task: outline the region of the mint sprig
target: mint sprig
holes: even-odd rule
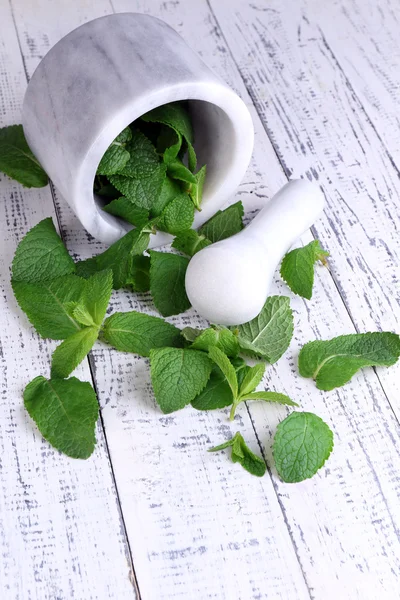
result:
[[[266,465],[264,461],[250,450],[246,444],[242,435],[238,431],[231,439],[220,445],[209,449],[209,452],[215,452],[223,450],[227,448],[231,448],[231,456],[232,462],[241,464],[244,469],[253,475],[261,477],[266,473]]]

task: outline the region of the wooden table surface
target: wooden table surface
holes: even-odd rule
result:
[[[365,369],[344,387],[325,394],[297,374],[297,352],[305,342],[345,333],[399,329],[400,187],[400,4],[394,0],[92,0],[0,0],[0,126],[21,122],[21,103],[29,79],[43,55],[65,34],[87,20],[113,12],[136,11],[158,16],[172,25],[218,74],[236,90],[252,112],[256,134],[254,157],[237,195],[249,212],[262,198],[266,202],[290,176],[314,179],[325,192],[328,209],[302,243],[317,237],[331,254],[329,269],[319,268],[313,297],[310,302],[292,296],[296,331],[290,348],[278,363],[268,368],[266,382],[321,416],[335,432],[335,449],[328,463],[313,479],[299,484],[283,484],[275,474],[270,448],[276,426],[287,410],[255,403],[241,410],[234,426],[228,422],[226,410],[201,414],[190,408],[162,417],[152,395],[147,362],[97,343],[89,359],[76,371],[79,378],[95,382],[101,408],[95,454],[87,461],[72,460],[53,450],[42,438],[22,406],[22,390],[35,375],[49,375],[49,357],[56,343],[40,339],[17,306],[10,287],[9,268],[16,246],[26,232],[41,219],[52,215],[74,257],[85,258],[100,250],[100,244],[90,239],[54,188],[26,189],[2,175],[0,181],[1,264],[0,393],[0,596],[2,600],[193,600],[259,600],[263,599],[382,600],[400,598],[400,393],[400,368]],[[239,428],[252,448],[265,456],[269,468],[263,479],[253,478],[222,453],[209,455],[205,450]],[[144,310],[156,315],[148,297],[120,292],[113,294],[113,310]],[[193,311],[172,320],[180,325],[203,324]],[[289,294],[277,276],[273,293]]]

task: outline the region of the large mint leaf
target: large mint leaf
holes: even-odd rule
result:
[[[15,253],[12,265],[12,277],[14,281],[22,281],[30,283],[34,283],[51,280],[61,276],[73,273],[75,269],[75,265],[55,229],[51,218],[47,218],[40,222],[30,230],[21,241],[18,246]]]
[[[99,414],[98,404],[95,392],[89,383],[81,381],[74,377],[66,380],[60,379],[46,379],[42,376],[38,376],[26,386],[24,393],[24,404],[29,414],[36,424],[45,439],[58,450],[71,457],[84,459],[89,457],[92,453],[96,442],[95,435],[95,425]]]
[[[295,249],[286,254],[282,262],[280,272],[281,276],[293,292],[307,299],[311,299],[314,280],[314,267],[316,262],[320,261],[324,263],[329,253],[323,250],[318,240],[315,240],[304,247]]]
[[[151,210],[154,204],[157,205],[159,196],[166,177],[166,166],[163,164],[159,164],[149,176],[141,178],[134,178],[119,174],[110,176],[111,183],[126,197],[136,205],[147,210]]]
[[[83,329],[65,339],[55,350],[52,356],[51,377],[67,378],[72,372],[82,361],[90,351],[98,336],[98,327],[90,326]]]
[[[135,179],[144,179],[152,175],[157,169],[160,164],[160,160],[155,148],[148,138],[143,133],[138,130],[133,130],[132,138],[126,146],[126,148],[130,155],[129,161],[126,164],[119,172],[119,174]]]
[[[74,275],[66,275],[63,277],[38,283],[28,283],[21,281],[13,281],[12,285],[15,296],[20,307],[27,315],[28,319],[42,337],[61,340],[81,329],[79,322],[73,317],[69,308],[71,303],[77,304],[81,298],[87,281]]]
[[[185,285],[185,276],[187,267],[189,262],[187,258],[169,253],[165,253],[150,251],[151,266],[150,269],[150,289],[155,306],[164,317],[181,313],[186,311],[191,306],[186,294]]]
[[[203,235],[213,243],[220,241],[240,232],[244,227],[242,219],[244,212],[242,203],[240,201],[221,211],[219,211],[199,229],[199,234]]]
[[[136,353],[142,356],[149,356],[151,350],[155,348],[170,347],[181,347],[184,343],[179,329],[162,319],[142,313],[133,311],[124,313],[116,313],[107,318],[104,324],[102,334],[102,338],[118,350],[126,352]]]
[[[197,396],[206,385],[211,373],[212,363],[205,353],[196,350],[171,348],[151,349],[150,354],[151,376],[155,397],[162,411],[167,414],[183,408]]]
[[[191,257],[199,251],[211,244],[211,241],[209,240],[203,235],[192,229],[188,229],[188,230],[181,233],[176,236],[171,246],[189,257]]]
[[[22,125],[13,125],[0,129],[0,171],[17,181],[26,187],[42,187],[47,185],[49,178],[28,146],[23,130]]]
[[[289,346],[293,333],[293,315],[290,305],[289,298],[282,296],[271,296],[267,300],[260,314],[250,322],[231,328],[237,335],[240,347],[244,353],[259,357],[271,363],[276,362],[283,354]]]
[[[194,204],[186,193],[180,193],[167,205],[162,214],[162,221],[161,219],[162,226],[158,224],[158,228],[173,235],[179,234],[189,229],[192,225],[194,217]]]
[[[115,199],[104,207],[103,210],[108,213],[123,219],[136,227],[141,228],[149,221],[149,211],[136,205],[126,197],[123,196]]]
[[[400,355],[400,336],[390,332],[376,332],[372,333],[354,334],[340,336],[327,341],[315,341],[307,343],[301,350],[299,356],[299,370],[301,376],[315,379],[318,389],[328,391],[341,386],[348,382],[355,373],[361,368],[369,366],[390,366],[396,363]]]
[[[285,419],[278,425],[273,444],[273,453],[277,471],[282,480],[287,483],[293,483],[302,481],[311,477],[322,467],[328,458],[333,448],[333,433],[325,422],[315,414],[307,412],[294,412]]]
[[[127,143],[132,139],[132,131],[128,126],[113,141],[103,156],[99,164],[97,171],[98,174],[107,176],[115,174],[121,171],[130,159],[130,154],[126,147]]]
[[[264,461],[250,450],[246,444],[241,434],[238,431],[233,438],[222,444],[213,448],[209,449],[209,452],[215,452],[231,447],[231,458],[234,463],[238,462],[243,468],[251,474],[260,477],[264,475],[266,471],[266,465]]]

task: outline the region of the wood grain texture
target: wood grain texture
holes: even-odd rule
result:
[[[40,373],[48,377],[50,354],[55,344],[39,339],[16,304],[10,285],[10,266],[16,246],[28,229],[43,218],[55,215],[49,188],[27,190],[4,176],[0,176],[0,213],[1,235],[0,272],[2,326],[0,332],[1,401],[0,406],[0,532],[0,595],[6,600],[95,599],[99,598],[134,599],[135,593],[131,580],[131,563],[123,528],[106,445],[101,425],[97,429],[98,443],[94,454],[89,461],[72,460],[55,451],[42,438],[23,407],[22,394],[25,385]],[[10,10],[3,3],[0,7],[1,34],[0,53],[0,126],[19,122],[22,97],[27,84]],[[82,379],[91,380],[87,363],[76,375]]]
[[[396,193],[392,167],[384,162],[384,150],[367,120],[361,121],[354,109],[354,100],[332,57],[327,59],[318,45],[306,36],[306,49],[300,52],[296,29],[300,14],[290,1],[278,6],[217,0],[212,6],[222,27],[222,32],[207,3],[113,0],[114,10],[147,12],[167,20],[242,97],[252,111],[256,129],[256,146],[252,164],[238,193],[249,213],[283,184],[286,178],[275,154],[275,149],[286,172],[318,178],[329,199],[329,209],[317,232],[334,255],[331,264],[335,281],[327,270],[319,268],[314,298],[309,304],[296,297],[292,302],[296,318],[295,338],[285,357],[268,371],[264,385],[289,394],[307,410],[313,410],[329,423],[335,432],[335,450],[326,468],[312,480],[294,486],[280,483],[272,466],[271,439],[277,423],[286,413],[283,408],[252,404],[241,408],[233,425],[227,421],[227,411],[205,414],[189,409],[162,417],[152,396],[147,361],[97,345],[91,360],[100,399],[104,423],[142,599],[274,598],[393,599],[398,593],[400,515],[398,510],[400,461],[398,424],[374,370],[365,370],[346,387],[328,394],[316,391],[314,383],[298,378],[296,360],[299,347],[310,339],[330,337],[355,330],[343,298],[357,326],[393,328],[395,322],[376,283],[371,292],[371,308],[364,309],[363,290],[369,290],[369,272],[358,275],[365,263],[355,262],[369,235],[385,240],[387,224],[380,206],[366,202],[363,190],[364,173],[357,171],[359,192],[353,191],[351,157],[354,152],[369,182],[377,176],[390,182],[390,194]],[[106,2],[80,2],[72,12],[70,3],[42,0],[30,8],[23,0],[13,0],[19,38],[28,73],[32,72],[42,54],[65,33],[82,22],[111,10]],[[254,480],[223,454],[209,455],[205,451],[239,429],[255,452],[260,442],[271,470],[262,480]],[[100,246],[88,239],[62,200],[57,201],[58,214],[71,251],[86,257]],[[263,44],[249,32],[246,39],[240,37],[245,25],[252,29],[255,12],[263,25],[268,17],[278,25],[280,52]],[[137,309],[155,314],[148,297],[115,293],[111,310]],[[202,326],[199,317],[190,313],[170,321],[181,325]],[[235,64],[240,68],[273,143],[272,147]],[[379,243],[377,253],[368,253],[368,266],[374,274],[382,259]],[[382,203],[395,216],[387,186]],[[348,190],[347,208],[333,202]],[[398,383],[392,379],[391,401],[398,399]],[[273,292],[287,293],[287,288],[277,280]],[[319,81],[319,87],[305,86],[311,75]],[[248,51],[252,69],[241,66]],[[368,152],[368,161],[360,148],[360,137]],[[360,325],[353,313],[357,299]],[[347,158],[340,170],[338,153]],[[387,257],[386,271],[394,268]],[[344,281],[337,279],[337,269],[343,274]],[[347,127],[341,132],[342,119]]]

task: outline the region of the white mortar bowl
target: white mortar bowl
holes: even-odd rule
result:
[[[194,227],[198,227],[215,213],[235,192],[246,171],[253,150],[254,132],[250,114],[242,100],[204,64],[199,57],[172,28],[157,18],[137,13],[123,13],[102,17],[84,24],[60,40],[40,62],[28,86],[23,105],[23,127],[29,145],[56,186],[91,235],[109,245],[124,235],[131,227],[119,219],[103,211],[104,199],[93,194],[93,185],[97,167],[103,154],[114,139],[124,128],[149,110],[172,101],[188,100],[194,129],[196,151],[199,165],[208,164],[201,211],[196,214]],[[172,237],[158,232],[151,240],[151,248],[170,241]]]

